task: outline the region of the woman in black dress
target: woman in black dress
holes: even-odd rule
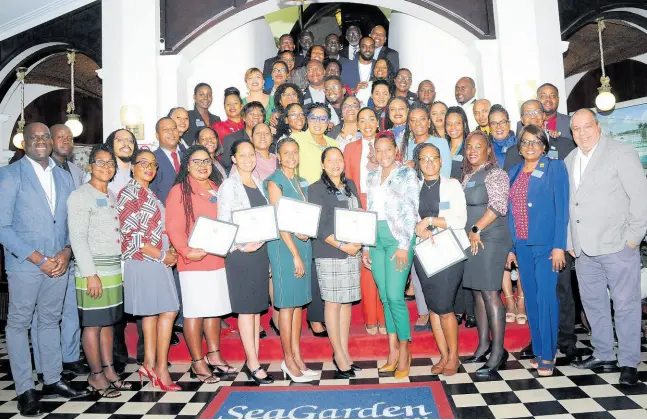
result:
[[[228,255],[225,261],[225,266],[228,273],[229,291],[232,312],[239,314],[238,326],[247,361],[241,370],[246,373],[249,379],[261,384],[273,383],[273,378],[263,370],[258,359],[260,326],[260,313],[268,309],[269,289],[269,258],[264,243],[248,243],[243,245],[236,245]],[[231,150],[232,161],[238,169],[221,184],[218,194],[218,218],[231,223],[233,211],[268,205],[261,183],[253,175],[257,157],[254,146],[247,140],[240,139],[233,143]]]
[[[431,237],[434,229],[452,229],[459,240],[466,244],[468,240],[464,230],[467,216],[465,197],[460,183],[457,179],[440,177],[442,162],[439,149],[431,143],[421,143],[414,149],[413,158],[418,178],[422,181],[418,210],[421,220],[416,227],[416,234],[421,240]],[[453,303],[463,276],[464,262],[457,263],[430,277],[426,273],[418,258],[414,257],[415,269],[420,281],[426,304],[429,308],[430,320],[435,340],[441,354],[441,360],[431,368],[431,373],[449,376],[457,373],[459,367],[458,350],[458,326],[453,307]]]
[[[508,354],[503,346],[505,327],[505,308],[500,297],[502,279],[508,252],[512,246],[506,215],[508,210],[509,178],[505,171],[498,167],[492,144],[485,133],[477,130],[469,134],[465,142],[465,163],[463,167],[462,184],[464,189],[467,206],[467,220],[466,227],[471,247],[468,259],[465,263],[463,282],[464,287],[472,289],[475,303],[475,311],[480,343],[473,356],[464,362],[485,362],[487,354],[491,354],[485,365],[475,372],[480,376],[487,376],[494,372],[507,361]]]

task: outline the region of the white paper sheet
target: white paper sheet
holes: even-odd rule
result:
[[[235,244],[245,244],[255,242],[264,242],[278,239],[279,235],[276,219],[275,207],[271,205],[266,205],[232,212],[232,222],[238,226],[238,229],[235,240]]]
[[[334,226],[335,232],[334,236],[336,240],[341,242],[361,244],[368,246],[375,246],[376,241],[377,213],[361,210],[352,210],[341,208],[335,208],[334,213]]]
[[[281,197],[277,206],[277,223],[280,231],[288,232],[305,235],[316,238],[318,229],[321,210],[321,206],[319,205],[284,197]]]
[[[414,251],[425,271],[427,278],[451,266],[456,263],[467,259],[466,255],[459,240],[451,229],[446,229],[433,235],[433,244],[430,238],[425,240],[414,247]]]
[[[238,229],[237,225],[201,216],[196,221],[188,242],[189,247],[202,249],[208,253],[222,256],[226,256],[232,245]]]

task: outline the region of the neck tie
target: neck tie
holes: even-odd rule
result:
[[[378,164],[376,158],[373,142],[369,142],[368,144],[369,146],[369,150],[367,168],[370,172],[377,170],[379,165]]]
[[[173,161],[173,165],[176,173],[178,173],[180,168],[180,165],[177,152],[175,151],[174,151],[170,153]]]

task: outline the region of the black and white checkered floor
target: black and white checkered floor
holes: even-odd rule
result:
[[[363,369],[355,380],[335,380],[333,363],[309,363],[310,368],[321,371],[320,379],[310,385],[327,385],[350,386],[361,384],[377,384],[442,381],[452,409],[456,418],[647,418],[647,379],[647,341],[643,340],[641,364],[638,369],[641,382],[635,388],[618,385],[619,372],[599,373],[588,370],[580,370],[564,365],[565,359],[559,359],[553,377],[538,378],[535,370],[529,369],[529,360],[519,360],[519,353],[512,353],[504,369],[500,370],[495,378],[486,381],[476,378],[473,374],[480,364],[468,364],[461,366],[459,373],[451,377],[430,376],[431,358],[414,358],[410,378],[397,380],[391,376],[379,376],[377,366],[385,361],[364,361],[358,363]],[[44,418],[196,418],[223,386],[252,386],[242,374],[235,377],[225,378],[218,384],[203,384],[188,377],[189,365],[176,364],[170,368],[173,379],[183,388],[180,392],[166,393],[154,390],[147,382],[140,386],[136,365],[129,365],[124,378],[133,383],[133,391],[123,391],[121,398],[109,399],[90,396],[80,400],[70,401],[64,399],[43,401]],[[0,418],[19,418],[15,392],[10,372],[4,337],[0,337]],[[265,365],[275,378],[282,379],[279,362]],[[588,337],[582,329],[578,346],[590,354]],[[278,379],[272,386],[298,385]],[[75,377],[72,381],[84,383],[85,377]]]

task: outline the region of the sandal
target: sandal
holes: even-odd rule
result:
[[[91,388],[92,392],[97,393],[101,398],[105,398],[109,399],[116,398],[120,397],[122,395],[120,391],[116,389],[111,385],[107,387],[102,389],[98,389],[88,382],[89,387]],[[104,370],[97,372],[93,372],[92,375],[99,375],[103,374]]]
[[[537,371],[538,375],[543,377],[552,376],[554,367],[554,363],[552,362],[547,362],[543,360],[541,360],[538,365]]]
[[[111,381],[108,379],[112,388],[118,390],[131,390],[132,388],[132,383],[126,382],[120,378],[118,374],[118,379],[114,381]],[[102,365],[103,369],[109,368],[110,367],[114,368],[113,364],[108,364],[110,365]]]
[[[204,358],[206,363],[211,369],[220,374],[231,374],[238,373],[234,367],[226,363],[222,364],[211,364],[209,360],[208,355],[214,353],[220,353],[220,349],[219,349],[206,353]]]
[[[197,373],[194,369],[193,364],[194,364],[206,359],[204,357],[197,360],[192,360],[192,365],[190,371],[190,378],[195,379],[197,378],[200,382],[208,384],[214,384],[219,382],[221,380],[213,374],[210,375],[208,374]],[[206,362],[208,365],[210,363]]]
[[[368,334],[371,335],[376,335],[378,332],[378,326],[377,324],[372,327],[367,327],[369,326],[365,324],[365,328]]]
[[[527,322],[527,314],[517,314],[516,316],[516,320],[517,324],[521,325],[525,325]],[[525,299],[525,296],[518,296],[517,299],[517,304],[518,306],[518,301],[521,300]],[[524,305],[524,312],[525,310],[525,303]],[[518,311],[518,307],[517,305],[517,309]]]
[[[517,320],[516,309],[516,302],[514,296],[515,295],[505,295],[504,298],[506,299],[506,303],[507,303],[507,299],[512,299],[515,304],[515,312],[506,312],[505,319],[506,317],[506,323],[513,323]]]

